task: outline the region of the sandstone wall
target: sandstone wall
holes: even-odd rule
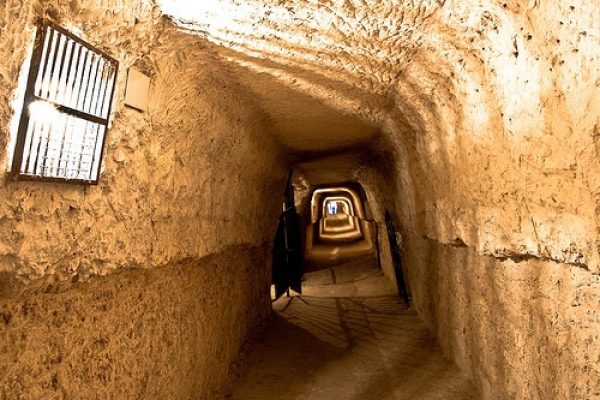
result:
[[[600,341],[598,335],[600,324],[600,280],[578,267],[534,258],[516,262],[509,259],[502,261],[492,257],[483,256],[471,248],[443,245],[436,241],[412,235],[405,235],[404,250],[417,311],[436,335],[446,355],[452,359],[465,371],[474,377],[484,399],[528,399],[532,400],[555,399],[600,399],[600,375],[598,368],[600,357]]]
[[[415,309],[437,338],[445,354],[476,382],[484,399],[598,399],[600,383],[600,277],[581,267],[536,257],[500,257],[482,253],[458,239],[443,242],[428,236],[426,232],[414,232],[402,226],[401,238],[402,258]],[[378,199],[379,207],[406,207],[403,197],[382,183],[385,169],[370,166],[357,170],[357,176],[373,199]],[[373,165],[381,165],[382,159],[376,159]],[[387,275],[393,280],[393,271],[388,271]],[[383,253],[390,250],[382,247]]]
[[[271,235],[273,203],[264,204],[263,192],[279,194],[282,174],[278,166],[277,147],[266,135],[267,128],[259,110],[254,108],[214,53],[194,37],[182,34],[164,24],[158,12],[147,2],[27,2],[9,2],[5,5],[3,18],[11,24],[11,30],[2,36],[2,101],[0,105],[0,124],[3,133],[0,154],[4,161],[11,111],[9,105],[24,58],[32,24],[36,16],[48,14],[65,26],[72,26],[84,33],[88,40],[118,58],[121,63],[113,125],[108,134],[103,174],[99,186],[95,187],[10,182],[5,178],[2,183],[0,229],[0,270],[16,272],[24,279],[50,274],[66,277],[105,273],[129,265],[149,267],[188,257],[196,257],[211,253],[232,244],[261,245]],[[154,85],[149,112],[142,114],[123,106],[126,69],[133,65],[152,76]]]
[[[263,248],[233,246],[217,254],[153,269],[124,269],[108,276],[94,277],[87,282],[77,283],[38,281],[24,292],[14,292],[0,296],[0,399],[216,399],[219,388],[228,380],[229,367],[250,330],[257,327],[270,311],[268,288],[270,281],[270,271],[263,266],[271,254]]]
[[[472,364],[460,355],[453,356],[459,365],[474,376],[487,398],[544,398],[549,392],[558,398],[598,397],[591,388],[598,387],[599,357],[571,351],[538,351],[531,343],[547,343],[556,350],[553,328],[535,329],[521,324],[522,315],[500,305],[485,291],[465,281],[473,302],[488,308],[469,308],[450,291],[431,290],[429,272],[442,271],[455,273],[483,268],[490,277],[487,283],[502,282],[507,293],[520,293],[514,300],[535,304],[540,292],[557,308],[540,311],[525,307],[522,313],[539,319],[537,323],[550,327],[555,320],[569,321],[557,328],[571,336],[570,343],[583,349],[598,348],[600,324],[597,318],[600,263],[600,103],[600,8],[595,0],[566,3],[562,1],[389,1],[350,1],[324,4],[301,0],[285,3],[257,1],[240,2],[223,0],[223,11],[215,23],[202,9],[179,16],[186,26],[206,32],[206,38],[221,46],[233,63],[272,75],[274,80],[342,112],[362,118],[380,129],[380,140],[373,146],[373,160],[356,174],[366,188],[382,192],[376,196],[393,212],[405,237],[413,236],[437,243],[429,249],[408,240],[403,244],[409,257],[407,268],[418,310],[437,332],[437,326],[474,332],[470,337],[453,333],[451,344],[438,333],[445,350],[468,347],[487,358],[476,358]],[[555,273],[576,277],[563,280],[574,299],[577,285],[590,296],[581,307],[562,301],[562,287],[549,276]],[[472,255],[470,267],[452,257],[440,258],[425,266],[416,261],[449,246]],[[497,325],[513,326],[518,343],[529,343],[520,355],[509,342],[487,334]],[[555,379],[558,369],[540,367],[540,373],[524,373],[538,362],[567,365],[574,383],[566,391],[564,381]],[[485,361],[492,359],[510,366],[501,376],[488,373]],[[453,305],[452,312],[440,313],[425,305],[439,300]],[[533,283],[524,286],[518,279],[530,275]],[[521,389],[505,384],[508,379],[519,383]],[[485,327],[475,331],[468,325],[477,323]],[[456,319],[463,310],[469,318]]]
[[[277,85],[261,85],[261,99],[288,99],[290,88],[378,127],[382,138],[373,148],[373,161],[356,174],[384,207],[393,210],[403,234],[407,265],[417,309],[434,330],[450,328],[450,338],[439,336],[444,348],[462,368],[472,373],[487,398],[598,397],[584,387],[597,388],[600,328],[597,316],[600,262],[600,84],[600,9],[595,0],[566,3],[562,1],[420,1],[319,3],[297,0],[282,4],[266,1],[225,1],[217,8],[196,1],[183,22],[207,42],[163,29],[156,9],[146,2],[132,15],[132,2],[112,0],[80,3],[53,1],[62,12],[55,16],[82,25],[90,40],[155,77],[155,94],[151,112],[141,115],[123,108],[119,102],[109,141],[103,184],[87,189],[3,182],[0,225],[0,268],[26,281],[51,273],[60,278],[82,278],[132,265],[150,267],[218,251],[224,244],[263,244],[273,225],[260,216],[277,215],[278,203],[265,207],[262,193],[281,193],[280,177],[273,157],[253,157],[271,145],[261,134],[264,125],[216,55],[222,54],[246,82],[267,75],[287,90],[271,97]],[[1,34],[0,93],[0,127],[6,129],[11,112],[8,105],[25,54],[12,51],[23,47],[27,37],[22,28],[49,5],[6,1],[0,20],[10,20],[13,34]],[[527,303],[520,314],[465,277],[464,287],[452,291],[437,282],[463,271],[488,275],[487,283],[520,295],[513,300]],[[517,343],[547,343],[550,350],[564,342],[549,339],[557,332],[569,336],[568,346],[592,349],[588,355],[574,351],[539,351],[531,344],[518,353],[495,327],[512,326]],[[555,377],[558,369],[537,364],[571,365],[572,386]],[[231,180],[240,184],[238,196],[223,188]],[[492,374],[485,362],[510,365]],[[523,325],[521,319],[536,316],[535,325]],[[518,375],[535,365],[542,372]],[[454,307],[438,312],[442,299]],[[465,252],[470,257],[464,266],[459,256]],[[185,100],[200,93],[198,103]],[[112,11],[97,13],[99,4]],[[470,297],[459,296],[468,287]]]
[[[385,182],[380,179],[380,171],[374,171],[368,167],[369,163],[366,161],[367,168],[364,164],[355,171],[357,179],[363,185],[368,203],[372,213],[372,218],[375,223],[377,231],[378,257],[379,264],[384,274],[393,284],[397,288],[396,276],[394,268],[385,216],[386,209],[393,213],[393,207],[391,203],[385,199],[384,195],[387,191],[382,189],[385,187]],[[403,276],[409,288],[408,275]],[[401,226],[396,226],[396,230],[400,231]]]
[[[390,119],[378,149],[376,181],[395,184],[382,197],[395,209],[397,220],[403,228],[405,259],[417,311],[431,325],[446,353],[474,378],[486,399],[600,399],[600,324],[599,227],[598,212],[600,203],[597,132],[600,114],[596,98],[598,91],[598,41],[586,35],[598,38],[598,24],[590,19],[600,11],[587,1],[575,6],[531,3],[527,6],[508,3],[502,12],[497,6],[454,8],[439,12],[433,20],[449,18],[438,43],[429,48],[444,53],[444,59],[420,49],[415,52],[405,80],[395,87],[398,110]]]
[[[365,120],[377,126],[386,140],[386,150],[393,154],[390,178],[405,202],[400,214],[404,226],[445,242],[459,239],[483,253],[495,256],[529,255],[572,264],[597,273],[600,269],[598,130],[600,125],[599,88],[600,11],[595,0],[567,4],[559,0],[543,2],[500,1],[488,0],[473,4],[456,1],[343,2],[329,5],[300,0],[285,5],[257,0],[243,2],[221,0],[222,9],[214,13],[204,4],[187,5],[170,0],[160,1],[186,28],[195,29],[218,46],[231,62],[250,75],[271,75],[274,82],[315,98],[325,105]],[[331,127],[332,135],[342,134]]]
[[[268,314],[268,253],[280,209],[285,171],[279,157],[279,146],[269,138],[267,122],[208,43],[175,29],[151,2],[134,0],[56,1],[10,1],[0,2],[0,164],[5,171],[10,147],[10,120],[21,67],[26,59],[36,17],[46,15],[121,61],[111,128],[108,132],[101,181],[94,187],[11,181],[3,171],[0,181],[0,345],[0,398],[175,398],[207,395],[221,384],[245,334]],[[149,112],[141,113],[123,106],[126,71],[132,65],[153,78]]]

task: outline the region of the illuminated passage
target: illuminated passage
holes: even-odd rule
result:
[[[321,187],[313,191],[311,199],[310,222],[306,229],[305,258],[310,261],[325,260],[333,261],[341,260],[366,254],[375,254],[375,239],[372,222],[365,218],[364,197],[362,189],[359,184],[353,183],[346,185]]]
[[[600,0],[521,0],[292,0],[0,0],[0,399],[67,399],[222,400],[229,394],[239,400],[600,400]]]

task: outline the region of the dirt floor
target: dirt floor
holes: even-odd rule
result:
[[[250,345],[238,370],[238,374],[224,398],[241,400],[314,399],[340,400],[423,399],[478,399],[474,387],[440,352],[435,342],[415,313],[398,298],[392,285],[371,262],[349,263],[306,274],[303,296],[284,297],[273,303],[274,315],[265,328]]]

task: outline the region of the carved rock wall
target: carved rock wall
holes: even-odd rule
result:
[[[0,398],[63,399],[119,398],[124,399],[214,399],[229,377],[231,364],[250,331],[256,328],[270,313],[268,290],[270,274],[263,266],[270,255],[265,248],[233,246],[217,254],[151,269],[125,269],[107,276],[95,277],[81,283],[37,281],[24,292],[4,293],[0,298]]]
[[[277,144],[270,138],[264,116],[254,106],[207,43],[179,32],[162,19],[156,7],[145,1],[49,2],[28,2],[8,1],[0,18],[10,24],[0,42],[3,56],[0,65],[3,100],[0,104],[1,158],[7,160],[10,120],[12,115],[11,102],[31,38],[34,19],[44,14],[80,33],[89,41],[121,61],[112,126],[108,132],[102,178],[98,187],[14,182],[4,175],[0,197],[0,271],[15,272],[24,280],[50,274],[65,278],[104,274],[126,266],[151,267],[186,258],[203,256],[234,244],[261,245],[270,238],[276,218],[277,196],[263,198],[263,193],[279,193],[283,174]],[[149,113],[140,113],[123,105],[127,69],[133,65],[153,78]]]
[[[347,1],[330,4],[305,0],[282,3],[269,0],[215,0],[212,5],[161,0],[161,7],[188,30],[216,44],[268,110],[272,105],[264,94],[283,86],[314,98],[328,107],[361,119],[376,127],[384,140],[380,150],[391,152],[389,181],[403,198],[398,211],[404,228],[446,243],[459,239],[483,254],[499,256],[532,256],[568,263],[597,273],[600,269],[598,132],[600,124],[600,107],[596,101],[600,88],[600,11],[595,0],[566,3],[562,1],[504,1],[486,0],[473,5],[458,1]],[[332,122],[323,143],[339,137],[342,144],[347,129]],[[287,120],[299,125],[294,108],[270,117],[282,124]],[[276,85],[248,84],[249,79],[259,80],[268,75]],[[311,109],[305,109],[307,128],[313,123]]]
[[[0,2],[0,161],[3,171],[12,150],[10,125],[21,69],[28,56],[36,17],[46,15],[121,61],[111,128],[108,132],[100,185],[89,187],[48,183],[14,182],[3,172],[0,183],[0,398],[210,398],[226,379],[230,365],[249,331],[270,313],[269,292],[270,247],[280,207],[285,171],[278,144],[269,136],[266,120],[209,43],[178,31],[151,2],[131,0],[89,1],[10,1]],[[152,77],[149,112],[141,113],[123,105],[127,68],[134,66]]]

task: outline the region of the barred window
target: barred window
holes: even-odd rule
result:
[[[12,168],[12,172],[17,179],[68,182],[84,184],[97,184],[101,165],[105,137],[108,126],[119,62],[48,20],[42,20],[39,24],[34,46],[22,113],[20,119]]]

